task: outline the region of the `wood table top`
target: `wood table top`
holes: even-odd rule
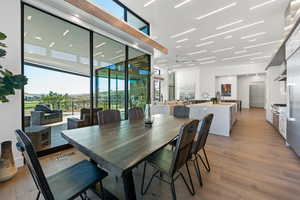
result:
[[[165,146],[178,135],[181,125],[190,121],[192,119],[182,119],[167,115],[153,115],[153,124],[151,128],[146,127],[143,120],[128,121],[128,120],[101,126],[101,129],[98,125],[82,128],[62,131],[62,135],[69,143],[96,162],[102,167],[112,173],[118,176],[122,176],[127,171],[131,169],[145,159],[149,155]]]

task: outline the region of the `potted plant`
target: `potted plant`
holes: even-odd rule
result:
[[[7,96],[16,94],[15,93],[15,90],[18,89],[22,89],[23,86],[27,84],[27,78],[23,75],[19,74],[15,75],[10,71],[6,69],[0,64],[0,103],[4,103],[9,102]],[[6,39],[7,36],[4,33],[0,32],[0,59],[6,56],[7,53],[5,49],[7,47],[5,43],[1,42]]]
[[[6,69],[0,64],[0,104],[3,103],[9,102],[7,96],[12,95],[14,95],[16,89],[21,89],[26,83],[27,85],[27,78],[24,76],[19,74],[15,75],[13,73]],[[17,172],[17,169],[13,158],[12,149],[12,142],[10,141],[3,141],[5,142],[0,142],[1,147],[0,168],[0,182],[2,182],[8,180],[14,176]],[[0,59],[6,56],[7,53],[5,49],[7,46],[6,44],[2,42],[7,37],[4,33],[0,32]]]

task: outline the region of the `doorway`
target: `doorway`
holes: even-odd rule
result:
[[[260,82],[262,83],[254,83],[249,85],[249,102],[250,108],[264,108],[265,106],[265,86],[264,82]]]

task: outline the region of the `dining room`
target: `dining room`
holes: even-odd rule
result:
[[[152,0],[137,1],[133,0],[5,0],[0,7],[0,198],[11,200],[72,200],[97,200],[148,200],[189,199],[193,200],[272,199],[299,199],[300,159],[295,152],[292,139],[287,137],[292,121],[288,115],[294,115],[294,123],[297,115],[293,110],[277,116],[270,114],[270,108],[276,103],[282,107],[278,112],[295,105],[289,98],[297,84],[287,83],[287,69],[291,62],[282,51],[297,32],[300,21],[300,0],[269,1],[265,0],[239,1],[214,0],[205,3],[193,0],[178,0],[174,1]],[[262,84],[260,96],[251,95],[250,86]]]

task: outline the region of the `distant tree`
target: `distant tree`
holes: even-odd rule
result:
[[[41,97],[40,103],[45,104],[49,104],[51,105],[53,109],[63,109],[68,110],[70,105],[70,101],[71,97],[67,94],[61,94],[51,91],[50,90],[49,94],[45,95]]]

